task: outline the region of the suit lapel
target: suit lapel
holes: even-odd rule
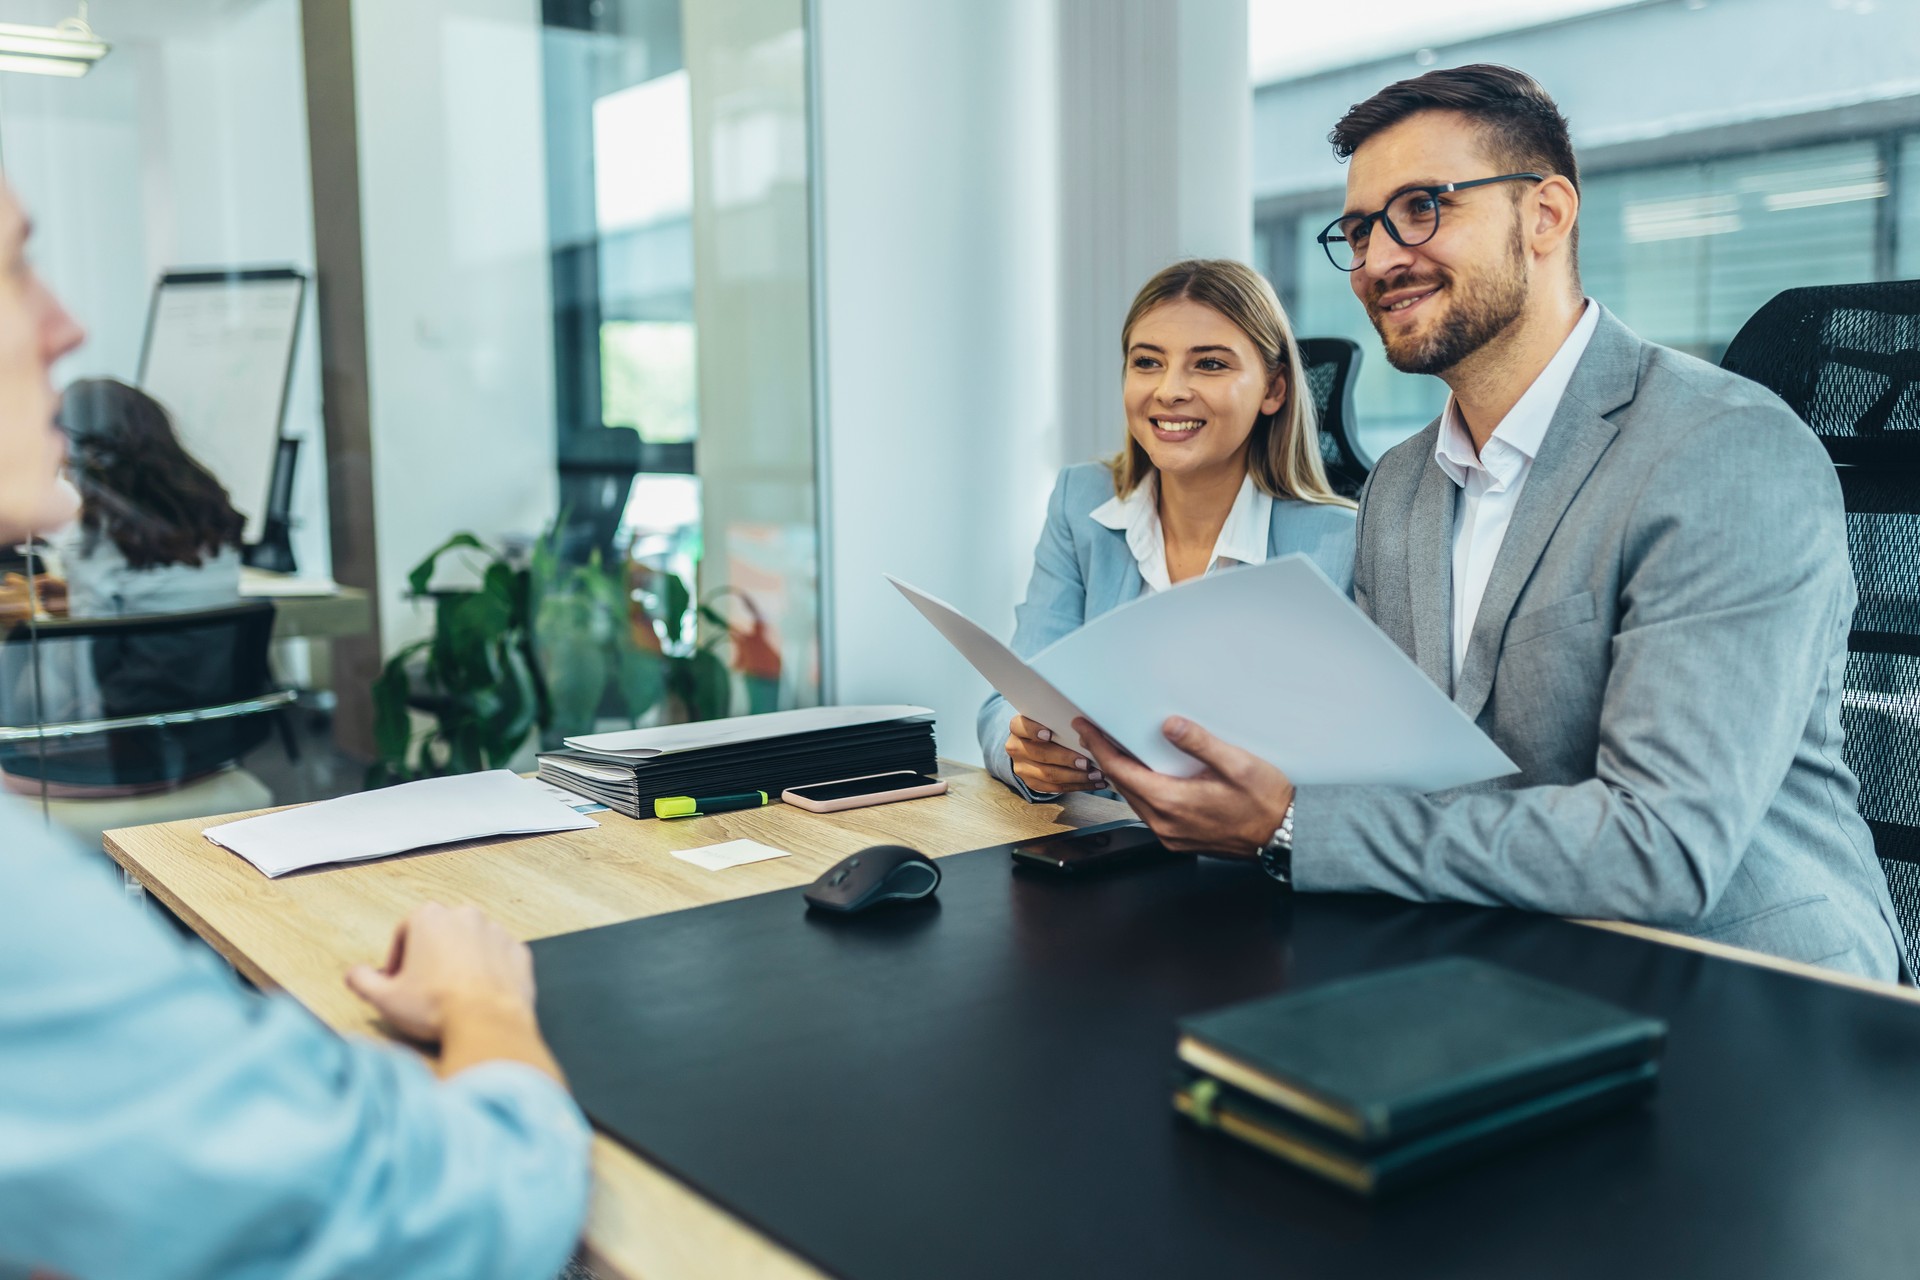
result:
[[[1605,311],[1554,415],[1524,485],[1489,578],[1474,624],[1454,700],[1468,716],[1477,718],[1491,693],[1501,642],[1515,603],[1544,553],[1552,535],[1617,431],[1605,416],[1633,399],[1641,340]]]
[[[1408,529],[1408,554],[1415,662],[1442,691],[1452,692],[1451,615],[1452,538],[1457,488],[1428,453],[1415,494]]]
[[[1088,597],[1085,617],[1088,621],[1138,597],[1144,587],[1144,581],[1123,532],[1109,529],[1096,523],[1092,524],[1095,550],[1088,579]]]

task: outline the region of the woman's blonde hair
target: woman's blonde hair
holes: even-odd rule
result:
[[[1152,309],[1174,300],[1191,300],[1212,308],[1245,332],[1265,367],[1269,385],[1276,376],[1284,376],[1287,396],[1276,414],[1259,414],[1249,437],[1248,469],[1258,487],[1267,495],[1352,508],[1356,504],[1332,490],[1323,465],[1315,411],[1306,387],[1304,368],[1288,320],[1272,288],[1260,274],[1239,261],[1223,259],[1191,259],[1169,266],[1150,279],[1137,295],[1127,315],[1122,334],[1123,361],[1136,325]],[[1110,462],[1116,493],[1124,498],[1154,470],[1148,454],[1129,432],[1124,448]]]

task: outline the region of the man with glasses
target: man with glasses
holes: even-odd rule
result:
[[[1434,796],[1377,787],[1294,786],[1280,770],[1176,717],[1166,736],[1209,767],[1191,780],[1153,774],[1091,733],[1098,765],[1170,847],[1259,859],[1271,875],[1302,890],[1371,891],[1646,923],[1887,980],[1903,972],[1895,915],[1842,753],[1841,692],[1854,594],[1838,480],[1815,436],[1776,398],[1753,383],[1638,337],[1581,291],[1577,261],[1579,177],[1564,117],[1536,81],[1508,68],[1481,65],[1438,71],[1390,86],[1347,112],[1330,137],[1349,169],[1346,211],[1319,235],[1334,268],[1345,271],[1397,370],[1439,376],[1453,392],[1442,418],[1380,459],[1360,503],[1355,600],[1520,766],[1517,776]]]

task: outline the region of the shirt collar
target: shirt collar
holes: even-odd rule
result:
[[[1261,490],[1249,473],[1245,478],[1215,544],[1213,564],[1225,558],[1246,565],[1265,564],[1269,547],[1272,497]]]
[[[1489,473],[1497,485],[1510,482],[1515,474],[1535,458],[1582,355],[1597,328],[1600,309],[1590,298],[1585,301],[1581,318],[1549,362],[1493,432],[1486,447],[1477,453],[1451,395],[1444,411],[1434,453],[1436,465],[1458,486],[1465,488],[1473,472]]]
[[[1268,557],[1273,498],[1258,488],[1250,474],[1245,477],[1215,545],[1211,565],[1224,558],[1248,565],[1264,564]],[[1128,496],[1111,498],[1091,513],[1091,519],[1107,528],[1124,533],[1136,561],[1145,564],[1157,555],[1164,560],[1164,543],[1157,510],[1158,473],[1149,473]]]
[[[1111,498],[1091,513],[1091,518],[1105,527],[1125,534],[1129,548],[1138,564],[1147,564],[1160,547],[1160,532],[1157,511],[1157,473],[1150,472],[1128,495]]]

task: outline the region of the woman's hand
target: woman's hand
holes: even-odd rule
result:
[[[1053,731],[1016,714],[1011,723],[1006,748],[1015,775],[1034,792],[1055,793],[1102,790],[1109,785],[1095,762],[1085,753],[1071,750],[1053,741]]]

